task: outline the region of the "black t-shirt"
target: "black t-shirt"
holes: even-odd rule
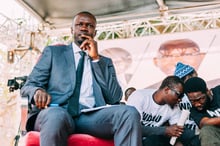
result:
[[[194,120],[199,127],[199,124],[202,118],[207,117],[211,118],[214,117],[220,117],[220,85],[218,86],[217,86],[211,89],[213,94],[213,99],[211,100],[210,101],[209,97],[206,105],[204,109],[205,110],[199,111],[194,107],[191,108],[191,113],[190,115]]]

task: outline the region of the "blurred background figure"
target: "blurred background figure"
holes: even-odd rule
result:
[[[130,87],[126,89],[124,93],[125,95],[125,101],[127,101],[129,97],[136,89],[137,88],[131,87]]]
[[[183,63],[182,62],[178,62],[175,69],[174,75],[178,76],[180,78],[185,82],[187,82],[185,81],[192,77],[198,76],[198,74],[194,67],[191,66]]]

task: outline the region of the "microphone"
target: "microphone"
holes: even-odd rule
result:
[[[184,126],[185,121],[186,121],[189,116],[190,112],[189,110],[182,110],[182,112],[179,120],[178,121],[177,125],[180,126]],[[171,137],[170,142],[171,145],[174,145],[176,141],[177,137]]]

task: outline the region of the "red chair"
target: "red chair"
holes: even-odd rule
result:
[[[68,139],[68,146],[114,146],[114,141],[112,140],[106,140],[99,138],[86,134],[72,134]],[[23,146],[40,146],[39,138],[40,134],[41,133],[34,131],[30,131],[32,132],[28,132],[25,136],[25,145]]]

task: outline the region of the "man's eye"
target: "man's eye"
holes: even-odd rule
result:
[[[89,28],[93,28],[95,27],[91,24],[88,24],[87,27]]]
[[[80,23],[75,25],[78,26],[80,27],[84,25]]]
[[[90,24],[87,24],[79,23],[74,25],[77,27],[81,27],[79,28],[84,27],[91,29],[94,28],[94,25]]]

